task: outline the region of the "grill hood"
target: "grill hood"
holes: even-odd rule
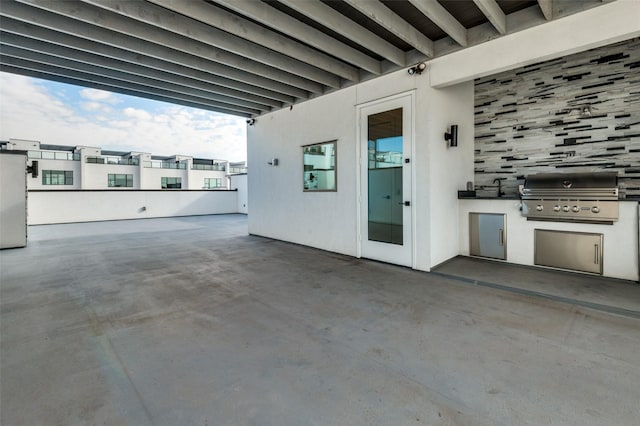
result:
[[[547,173],[530,175],[526,177],[524,185],[525,189],[533,189],[537,190],[552,189],[572,190],[573,189],[590,189],[617,188],[618,184],[618,179],[617,172],[600,172],[596,173]]]
[[[526,177],[522,193],[524,199],[567,199],[594,200],[618,200],[618,179],[617,172],[599,172],[597,173],[548,173],[531,175]]]

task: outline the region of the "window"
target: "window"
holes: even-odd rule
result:
[[[133,174],[108,174],[108,187],[133,187]]]
[[[86,163],[105,164],[104,158],[100,157],[92,156],[87,156],[85,160],[86,162]]]
[[[181,189],[181,178],[179,177],[162,177],[161,179],[161,183],[162,189]]]
[[[303,191],[337,191],[336,161],[336,141],[332,141],[318,144],[303,146]]]
[[[219,188],[223,186],[222,183],[222,178],[205,178],[204,181],[204,188],[206,189]]]
[[[73,185],[73,171],[46,170],[42,170],[42,185]]]
[[[186,162],[173,162],[154,160],[149,161],[143,161],[143,167],[148,168],[153,168],[174,169],[186,169]]]

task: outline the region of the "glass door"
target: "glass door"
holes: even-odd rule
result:
[[[411,95],[378,103],[360,108],[361,190],[361,224],[360,228],[361,240],[361,255],[365,257],[408,266],[412,266],[412,245],[411,222],[412,213],[411,196]]]

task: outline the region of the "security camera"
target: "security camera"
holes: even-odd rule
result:
[[[250,126],[254,125],[255,121],[255,119],[251,118],[252,119],[249,119],[245,122]]]
[[[420,63],[412,67],[407,70],[408,74],[411,75],[417,74],[419,75],[423,73],[426,69],[427,67],[426,63]]]

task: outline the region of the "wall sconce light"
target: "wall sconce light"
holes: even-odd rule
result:
[[[445,141],[449,141],[449,146],[452,147],[456,147],[458,144],[458,125],[451,125],[450,130],[448,133],[444,132],[444,137]]]
[[[250,126],[254,125],[256,120],[253,118],[246,120],[246,123]]]
[[[273,158],[272,160],[267,163],[268,165],[277,166],[279,165],[279,160],[277,158]]]
[[[419,75],[423,73],[426,69],[427,67],[426,63],[420,63],[408,69],[408,74],[411,75],[417,74]]]
[[[27,165],[26,171],[28,172],[26,173],[31,173],[32,177],[33,178],[37,178],[39,173],[39,167],[38,162],[37,160],[33,160],[31,166]]]

